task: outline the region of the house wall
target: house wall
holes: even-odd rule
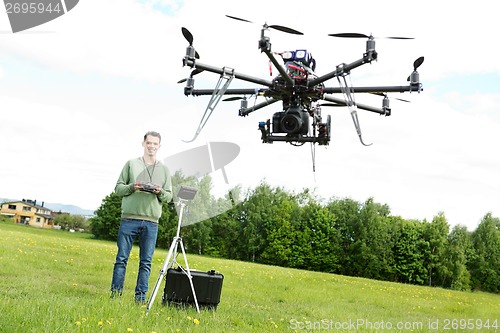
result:
[[[53,228],[53,222],[52,211],[43,207],[30,204],[22,201],[17,202],[12,202],[2,203],[1,207],[0,212],[7,215],[13,215],[14,222],[20,224],[25,224],[36,227],[43,228]]]

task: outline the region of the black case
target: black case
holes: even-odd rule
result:
[[[206,272],[191,270],[191,274],[194,288],[200,309],[204,308],[209,309],[216,309],[220,301],[222,286],[224,276],[221,274],[213,270]],[[187,274],[179,268],[168,268],[166,275],[166,282],[162,299],[163,305],[168,304],[174,304],[178,305],[187,304],[195,306],[195,304],[191,288]]]

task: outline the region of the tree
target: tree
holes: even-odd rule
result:
[[[395,271],[397,274],[397,281],[402,282],[416,284],[424,284],[428,277],[426,269],[423,262],[424,256],[424,252],[427,250],[428,246],[423,239],[423,232],[424,228],[421,222],[412,220],[408,221],[400,219],[398,228],[394,244],[394,249]]]
[[[431,223],[424,223],[424,239],[428,245],[428,251],[425,256],[425,266],[428,272],[428,285],[431,286],[440,284],[442,285],[448,274],[445,262],[445,251],[448,245],[447,242],[447,236],[449,232],[449,225],[443,212],[439,212],[437,216],[434,217]],[[436,278],[433,282],[433,277]]]
[[[54,220],[54,224],[57,225],[61,226],[62,229],[67,230],[74,229],[72,230],[79,229],[88,229],[89,225],[89,223],[83,216],[79,215],[72,215],[68,213],[62,213],[64,214],[59,214],[55,216]]]
[[[391,216],[388,205],[376,203],[372,197],[362,203],[349,199],[330,199],[326,205],[316,198],[306,189],[297,194],[288,192],[283,187],[272,187],[264,182],[254,189],[242,194],[241,188],[235,188],[228,192],[224,198],[215,199],[211,194],[211,179],[208,175],[200,179],[183,177],[180,172],[172,176],[175,197],[181,185],[190,185],[198,189],[195,199],[189,202],[185,212],[181,234],[188,252],[232,259],[259,262],[275,265],[384,280],[465,290],[476,289],[498,293],[500,284],[500,220],[487,213],[474,233],[469,233],[464,226],[456,226],[449,233],[449,226],[443,212],[438,213],[430,223],[426,221],[406,220],[399,216]],[[104,199],[95,216],[90,219],[92,231],[96,238],[116,240],[121,214],[121,198],[112,193]],[[159,224],[157,246],[169,248],[177,230],[178,220],[176,204],[164,204]],[[56,221],[67,226],[78,227],[82,221],[61,215]]]
[[[475,252],[475,260],[469,263],[471,272],[472,288],[485,291],[498,293],[500,290],[500,274],[499,270],[500,264],[500,219],[493,217],[491,213],[487,213],[483,218],[477,228],[472,234],[472,242]]]
[[[238,221],[239,212],[241,208],[240,204],[241,198],[241,188],[238,186],[229,190],[223,198],[218,199],[213,203],[218,207],[220,214],[217,215],[211,218],[210,242],[205,248],[205,254],[216,257],[221,257],[231,259],[236,259],[238,251],[236,245],[238,242],[238,232],[239,228]]]
[[[168,203],[164,203],[162,207],[162,214],[158,222],[159,223],[158,230],[157,243],[157,247],[167,249],[169,249],[173,239],[175,236],[177,231],[178,221],[177,213],[173,202]]]
[[[182,235],[187,251],[192,253],[203,254],[205,246],[208,246],[210,240],[211,222],[210,217],[216,216],[219,211],[216,202],[210,194],[211,182],[211,177],[208,175],[199,180],[192,179],[189,183],[197,189],[197,192],[193,200],[187,203],[183,218],[186,223],[190,223],[192,224],[182,228]]]
[[[297,241],[304,237],[301,244],[297,244],[300,242],[295,242],[296,246],[304,249],[298,253],[302,253],[306,264],[303,268],[320,271],[333,273],[339,271],[340,259],[342,257],[340,241],[340,233],[335,227],[336,217],[334,213],[322,206],[316,200],[310,200],[307,205],[302,208],[302,215],[300,224],[301,228],[297,228],[300,234],[296,236]]]
[[[279,203],[279,206],[272,206],[273,213],[270,217],[271,220],[266,223],[269,227],[267,231],[267,244],[262,254],[262,260],[264,263],[286,267],[295,266],[291,261],[292,247],[294,242],[295,234],[291,219],[293,215],[297,213],[298,208],[291,200],[287,199]]]
[[[339,273],[345,275],[356,276],[357,274],[354,259],[354,250],[353,245],[357,239],[357,225],[359,217],[360,204],[358,202],[348,198],[336,200],[330,198],[330,200],[326,207],[335,217],[334,224],[335,229],[339,232],[339,244],[342,255],[339,259]]]
[[[241,210],[238,218],[240,227],[239,230],[239,243],[238,241],[239,258],[245,260],[249,260],[253,262],[260,262],[260,256],[267,245],[268,230],[272,230],[272,225],[274,222],[273,206],[279,203],[286,194],[282,189],[278,188],[273,189],[272,187],[263,181],[261,184],[248,194],[246,199],[241,204]]]
[[[445,253],[445,264],[447,268],[447,278],[442,286],[448,288],[465,291],[470,290],[470,274],[467,268],[468,254],[471,253],[472,247],[471,237],[466,227],[457,225],[451,231],[447,238],[447,242],[448,244]]]
[[[89,219],[92,233],[97,239],[116,240],[119,228],[121,216],[121,198],[115,193],[113,192],[105,197],[102,202],[100,207],[95,212],[95,216]]]
[[[374,202],[374,198],[369,198],[361,207],[357,224],[355,240],[352,246],[351,258],[355,263],[358,271],[357,275],[368,278],[381,279],[391,275],[390,271],[393,264],[392,247],[392,237],[387,222],[390,211],[389,206]]]
[[[205,249],[205,254],[215,257],[219,257],[231,259],[237,259],[237,248],[235,245],[238,241],[238,223],[235,217],[236,217],[239,210],[238,205],[235,205],[234,207],[212,218],[211,231],[211,241]]]

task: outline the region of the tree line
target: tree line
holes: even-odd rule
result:
[[[361,202],[348,198],[318,198],[307,188],[299,193],[291,192],[282,187],[274,187],[262,181],[256,188],[245,191],[237,187],[228,192],[226,198],[216,198],[210,194],[211,180],[208,175],[199,180],[174,174],[173,184],[189,184],[198,188],[197,201],[207,210],[219,210],[223,213],[204,221],[181,228],[181,236],[187,252],[216,257],[339,274],[387,281],[443,287],[458,290],[480,290],[496,293],[500,292],[500,219],[486,213],[474,231],[468,231],[465,226],[458,225],[451,228],[444,214],[440,212],[431,220],[408,220],[398,216],[391,215],[389,205],[375,202],[373,197]],[[104,198],[101,205],[90,220],[91,230],[95,237],[101,239],[116,240],[120,220],[121,198],[112,193]],[[159,222],[158,247],[168,249],[177,229],[178,218],[174,204],[164,204],[163,214]]]

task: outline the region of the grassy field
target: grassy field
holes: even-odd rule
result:
[[[224,274],[221,302],[216,310],[203,310],[198,314],[195,309],[162,306],[160,292],[147,317],[146,307],[133,303],[133,292],[137,271],[138,249],[134,248],[128,268],[124,295],[119,299],[109,299],[109,288],[116,247],[115,243],[93,240],[90,235],[52,230],[43,230],[0,222],[0,332],[148,332],[310,332],[325,331],[348,332],[498,332],[500,323],[500,299],[498,295],[476,292],[471,293],[392,283],[350,277],[188,255],[189,267],[204,271],[214,269]],[[152,289],[167,253],[159,248],[155,255],[150,285]]]

